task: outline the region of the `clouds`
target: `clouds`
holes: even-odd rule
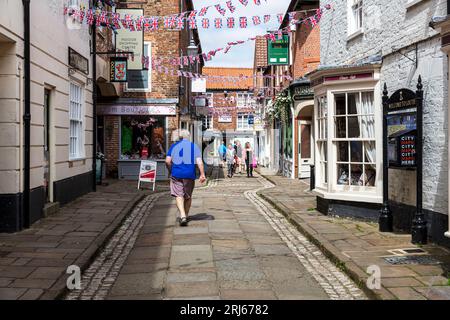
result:
[[[212,6],[205,17],[210,19],[211,25],[209,29],[205,29],[201,28],[201,17],[198,17],[199,32],[202,44],[203,51],[207,52],[218,48],[225,47],[228,42],[240,40],[245,40],[251,37],[264,34],[269,30],[274,30],[278,29],[279,25],[276,14],[285,13],[291,0],[262,0],[260,6],[255,5],[253,0],[250,0],[246,8],[237,0],[232,0],[236,10],[232,15],[227,8],[227,13],[224,17]],[[212,61],[207,62],[207,66],[234,67],[253,67],[254,47],[254,42],[250,41],[245,44],[233,47],[227,54],[219,53],[214,57]],[[218,29],[214,28],[213,18],[225,18],[231,16],[236,18],[236,26],[233,30],[226,27],[226,20],[224,19],[224,28]],[[199,10],[203,7],[220,3],[222,7],[226,7],[226,0],[194,0],[194,9]],[[262,24],[254,27],[251,17],[257,15],[262,16],[268,14],[272,14],[271,22],[267,24]],[[247,16],[249,19],[247,29],[240,29],[238,18],[242,16]]]

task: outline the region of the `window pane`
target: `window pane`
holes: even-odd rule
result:
[[[338,164],[337,167],[337,174],[338,172],[337,178],[338,176],[337,183],[339,185],[348,185],[349,183],[349,179],[348,170],[349,166],[346,164]]]
[[[349,94],[348,95],[348,114],[351,115],[359,114],[361,112],[358,112],[357,108],[357,104],[359,104],[359,93],[351,93]]]
[[[364,185],[363,178],[363,170],[362,172],[363,166],[361,165],[357,165],[353,164],[352,166],[351,164],[351,185],[354,186],[362,186]]]
[[[348,138],[360,138],[361,134],[360,135],[360,130],[359,117],[353,116],[355,117],[348,117]]]
[[[376,184],[376,170],[373,166],[369,165],[365,165],[365,173],[364,180],[365,186],[367,186],[374,187]]]
[[[351,144],[351,162],[363,162],[363,157],[362,142],[360,141],[353,141],[349,144]]]
[[[335,96],[336,108],[335,114],[338,115],[345,115],[346,113],[346,95],[344,94],[339,94]]]
[[[349,162],[349,143],[347,142],[338,142],[337,145],[337,161],[340,162]]]
[[[376,164],[376,143],[375,141],[371,141],[369,142],[364,142],[364,143],[365,163],[374,164]]]
[[[336,138],[346,138],[346,117],[337,117],[335,121],[336,133],[335,132]]]

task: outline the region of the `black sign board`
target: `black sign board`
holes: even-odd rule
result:
[[[388,153],[389,155],[389,167],[398,169],[405,168],[412,168],[416,167],[416,156],[417,122],[417,98],[416,93],[408,89],[400,89],[395,92],[388,100],[386,104],[387,134],[389,141]],[[410,152],[402,152],[402,149],[411,144],[414,150]]]
[[[293,100],[298,101],[306,99],[310,99],[314,96],[314,92],[310,86],[309,85],[307,86],[299,86],[294,88],[293,96]]]
[[[89,60],[71,48],[69,46],[68,56],[69,66],[76,70],[77,70],[87,75],[89,75]]]
[[[408,168],[412,168],[416,167],[417,163],[416,158],[416,148],[417,130],[404,130],[397,133],[389,137],[388,151],[389,157],[389,163],[390,167]]]
[[[390,98],[388,102],[388,112],[393,112],[400,111],[408,109],[416,108],[416,94],[412,91],[408,89],[401,89],[397,91],[396,91]]]

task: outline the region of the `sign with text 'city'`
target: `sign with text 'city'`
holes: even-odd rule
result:
[[[134,52],[133,56],[129,58],[128,63],[128,70],[143,70],[143,62],[142,62],[144,46],[144,35],[143,30],[139,31],[131,31],[125,28],[121,28],[117,30],[116,39],[116,49],[119,53],[121,51],[130,52]],[[144,16],[144,9],[116,9],[116,13],[120,14],[121,17],[125,17],[126,15],[130,15],[131,17]]]
[[[268,38],[268,61],[269,65],[289,65],[289,39],[288,35],[283,35],[283,38],[278,40],[273,41]]]

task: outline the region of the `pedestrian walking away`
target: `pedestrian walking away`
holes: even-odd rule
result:
[[[227,149],[224,142],[222,142],[222,144],[220,146],[218,151],[219,151],[220,158],[222,162],[222,164],[226,163],[226,155]]]
[[[252,150],[251,145],[248,141],[245,145],[245,148],[243,154],[244,161],[246,166],[247,176],[248,178],[253,177],[253,168],[255,160],[254,158],[253,149]]]
[[[239,140],[237,140],[236,143],[236,156],[237,160],[236,167],[236,173],[241,174],[243,170],[242,169],[243,164],[242,160],[243,156],[243,149],[241,144]]]
[[[232,178],[234,174],[235,166],[236,163],[235,158],[235,150],[231,144],[228,147],[226,154],[226,160],[228,172],[228,178]]]
[[[200,173],[199,181],[203,184],[206,180],[204,166],[200,149],[198,146],[190,141],[190,132],[186,130],[182,130],[179,135],[180,140],[174,144],[173,144],[168,153],[166,160],[166,165],[169,171],[170,179],[170,185],[171,195],[176,198],[176,202],[179,213],[179,218],[180,226],[187,226],[190,211],[192,203],[192,198],[195,185],[196,175],[196,166],[198,166]]]

